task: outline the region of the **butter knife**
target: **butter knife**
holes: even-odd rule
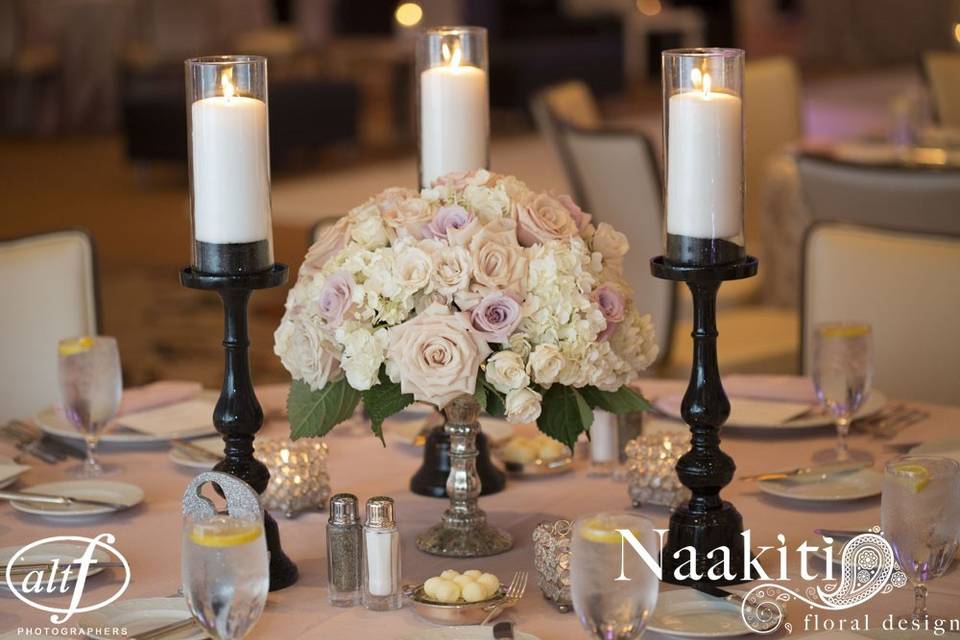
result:
[[[741,476],[740,480],[752,480],[759,481],[802,477],[806,476],[817,477],[823,477],[856,471],[865,468],[869,467],[873,464],[868,461],[848,461],[814,466],[801,467],[780,471]]]
[[[80,505],[107,507],[118,511],[127,509],[131,506],[126,504],[87,498],[77,498],[65,496],[4,491],[0,491],[0,499],[22,502],[29,502],[43,504],[54,504],[66,506],[77,504]]]

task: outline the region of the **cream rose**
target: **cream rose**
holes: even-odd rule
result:
[[[528,386],[530,382],[523,360],[518,354],[508,350],[504,350],[493,354],[487,361],[485,366],[486,380],[500,392],[505,393]]]
[[[473,263],[473,278],[482,286],[496,290],[512,290],[520,295],[524,293],[522,285],[526,275],[526,259],[516,237],[516,225],[511,219],[497,219],[487,224],[471,239],[469,247]]]
[[[419,239],[426,236],[428,226],[433,219],[436,212],[435,204],[419,197],[411,197],[394,204],[389,208],[383,210],[383,219],[387,226],[399,237],[408,237]]]
[[[342,371],[335,352],[335,346],[328,342],[320,326],[305,315],[288,315],[282,321],[274,335],[275,342],[274,351],[293,378],[305,382],[313,390],[321,390],[329,381],[340,378]]]
[[[300,275],[312,275],[321,271],[329,260],[346,247],[350,237],[349,228],[351,223],[347,217],[341,217],[333,224],[324,227],[316,241],[309,249],[300,270]]]
[[[506,417],[509,422],[516,424],[521,424],[533,422],[540,416],[542,408],[541,404],[542,398],[540,394],[529,388],[523,388],[510,391],[505,398]]]
[[[434,265],[429,255],[420,248],[408,246],[397,249],[394,270],[397,283],[408,292],[413,293],[427,288],[430,283]]]
[[[606,223],[601,223],[597,226],[592,238],[592,249],[601,253],[605,259],[615,259],[622,258],[627,252],[629,248],[629,244],[625,235]]]
[[[534,348],[529,357],[529,367],[534,381],[541,385],[550,385],[557,381],[566,364],[564,356],[556,345],[548,344],[539,344]]]
[[[540,194],[532,197],[517,207],[518,238],[521,245],[528,246],[553,240],[561,240],[566,239],[578,233],[577,225],[567,209],[560,202],[546,194]]]
[[[466,314],[453,313],[445,305],[433,304],[416,317],[389,330],[388,371],[395,382],[399,380],[402,393],[412,393],[416,400],[430,403],[442,408],[459,395],[474,393],[480,365],[491,352],[489,345],[472,328]]]
[[[432,277],[435,290],[447,296],[453,296],[459,292],[466,290],[469,285],[472,271],[472,266],[469,253],[461,246],[444,246],[436,250],[433,254],[433,272]]]

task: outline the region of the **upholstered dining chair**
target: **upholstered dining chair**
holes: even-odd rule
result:
[[[639,132],[627,130],[585,129],[557,119],[555,125],[562,152],[561,157],[579,205],[594,216],[593,223],[608,222],[626,235],[631,245],[625,259],[624,272],[641,308],[651,313],[656,328],[659,351],[658,362],[664,362],[669,354],[674,313],[675,287],[672,282],[656,279],[650,274],[649,258],[661,253],[663,212],[662,190],[657,163],[649,141]]]
[[[744,104],[744,122],[748,137],[745,149],[745,206],[747,219],[746,229],[748,234],[755,234],[759,232],[763,198],[763,179],[769,161],[788,144],[801,139],[803,132],[801,83],[799,71],[795,62],[788,57],[778,56],[747,62],[744,72],[744,94],[748,97]]]
[[[960,54],[952,52],[944,52],[938,51],[925,53],[924,60],[924,68],[931,91],[938,120],[940,124],[947,127],[960,128]]]
[[[956,337],[957,319],[960,315],[960,234],[926,234],[821,221],[811,227],[805,239],[803,296],[801,330],[803,370],[810,373],[812,363],[812,335],[816,324],[835,321],[863,321],[872,324],[875,355],[874,387],[895,398],[960,405],[960,341]]]
[[[564,154],[557,130],[558,123],[567,123],[585,130],[599,129],[603,124],[602,116],[594,96],[589,86],[581,81],[569,81],[545,88],[536,94],[531,101],[530,106],[537,129],[546,140],[556,156],[562,158]],[[567,171],[568,182],[573,189],[578,189],[573,177]]]
[[[59,399],[57,355],[57,343],[61,338],[98,333],[95,251],[90,236],[82,230],[64,230],[0,242],[0,295],[4,310],[0,317],[0,422],[28,416]]]
[[[934,170],[928,169],[854,165],[827,159],[802,156],[796,161],[802,195],[813,221],[832,220],[912,231],[955,234],[960,232],[960,217],[957,206],[960,201],[960,170],[952,169]]]

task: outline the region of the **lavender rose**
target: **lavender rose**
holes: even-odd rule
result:
[[[609,284],[603,284],[592,291],[589,298],[598,306],[606,321],[606,328],[598,335],[598,339],[603,340],[609,338],[623,321],[626,314],[626,301],[622,292],[617,288]]]
[[[509,338],[518,325],[521,319],[521,310],[520,303],[515,295],[510,292],[496,292],[485,295],[480,301],[470,312],[471,325],[489,342],[503,344],[509,343]]]
[[[446,239],[450,230],[462,229],[469,225],[474,218],[473,214],[468,211],[461,206],[457,205],[449,205],[440,208],[437,212],[433,219],[427,226],[424,234],[426,238],[442,239]]]
[[[356,290],[356,284],[351,274],[347,272],[341,271],[330,276],[324,283],[319,292],[316,305],[317,314],[325,321],[328,327],[336,330],[343,322],[344,318],[352,308],[354,291]]]
[[[573,200],[569,195],[563,194],[556,196],[556,200],[567,210],[577,227],[578,231],[582,233],[584,229],[591,221],[592,215],[583,211]]]

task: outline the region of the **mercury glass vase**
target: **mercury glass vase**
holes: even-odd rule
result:
[[[476,442],[480,427],[479,421],[480,407],[474,396],[465,394],[453,400],[443,410],[446,432],[450,437],[450,451],[451,469],[447,484],[447,492],[450,498],[450,506],[443,514],[439,523],[417,536],[417,546],[422,551],[436,555],[452,557],[480,557],[494,555],[508,551],[513,545],[512,535],[488,524],[485,512],[477,506],[482,484],[477,472],[476,459],[478,454]]]

